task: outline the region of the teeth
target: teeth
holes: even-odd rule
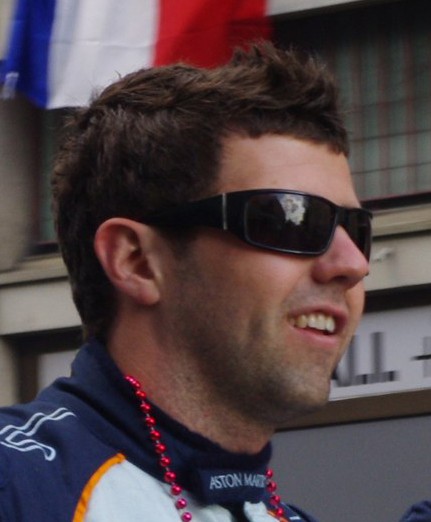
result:
[[[293,326],[304,329],[307,328],[311,328],[332,333],[335,331],[336,324],[334,319],[332,316],[328,316],[322,313],[313,313],[309,314],[303,314],[295,318],[290,318],[289,323]]]
[[[334,318],[330,316],[329,315],[326,319],[326,323],[325,328],[328,332],[333,333],[335,330],[336,325],[335,322]]]
[[[297,322],[297,326],[301,328],[306,328],[308,324],[307,317],[308,316],[302,315],[298,318]]]

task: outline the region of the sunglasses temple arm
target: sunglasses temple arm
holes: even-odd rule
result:
[[[227,202],[227,195],[228,194],[224,193],[221,195],[222,199],[221,203],[222,217],[222,226],[223,230],[228,230],[228,221]]]

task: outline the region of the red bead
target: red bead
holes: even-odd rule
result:
[[[183,498],[181,498],[176,501],[175,505],[177,508],[178,509],[184,509],[187,505],[187,501]]]
[[[271,481],[267,484],[266,488],[268,491],[272,493],[273,492],[277,489],[277,486],[275,482]]]
[[[279,507],[275,510],[275,514],[277,517],[281,517],[284,513],[283,509]]]
[[[160,458],[159,462],[161,467],[166,468],[170,465],[171,461],[169,457],[164,456]]]
[[[176,496],[178,495],[182,492],[182,488],[178,485],[177,484],[173,484],[171,487],[171,491],[172,495]]]
[[[266,478],[270,479],[270,477],[271,479],[273,475],[273,471],[270,469],[269,468],[266,472]]]
[[[190,522],[192,519],[192,515],[188,512],[186,512],[181,515],[182,522]]]
[[[137,380],[131,376],[126,376],[125,378],[134,389],[137,390],[141,388],[141,386],[138,380]]]
[[[166,447],[165,445],[161,443],[157,443],[155,446],[155,452],[158,454],[164,453],[166,449]]]
[[[137,390],[135,394],[137,398],[141,399],[142,400],[146,398],[146,395],[144,391],[140,389],[138,390]]]
[[[153,417],[149,416],[147,416],[144,421],[147,427],[151,427],[155,425],[155,419]]]
[[[161,434],[156,430],[152,429],[149,435],[151,440],[156,441],[160,438]]]
[[[175,473],[171,471],[167,471],[164,475],[164,478],[165,482],[170,483],[174,482],[176,479],[176,475]]]
[[[151,408],[151,407],[148,403],[144,402],[141,402],[139,407],[142,413],[147,414],[150,412]]]
[[[279,495],[272,495],[270,500],[271,504],[277,506],[281,500]]]

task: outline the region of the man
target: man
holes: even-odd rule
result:
[[[263,44],[247,52],[238,51],[228,65],[210,71],[179,65],[139,71],[116,82],[74,115],[68,126],[55,167],[53,189],[59,243],[70,274],[74,298],[83,322],[87,343],[75,359],[71,378],[58,380],[31,404],[7,410],[2,414],[0,521],[144,521],[176,520],[216,521],[315,520],[298,510],[281,502],[268,466],[271,435],[289,419],[321,407],[327,402],[330,378],[360,318],[364,296],[362,280],[369,270],[370,214],[361,209],[353,188],[347,161],[347,136],[337,109],[336,90],[329,74],[310,59]]]

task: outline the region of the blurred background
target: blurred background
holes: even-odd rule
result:
[[[284,48],[293,44],[320,55],[337,77],[351,138],[350,162],[356,188],[363,205],[375,212],[371,271],[366,280],[366,313],[332,382],[331,401],[325,410],[289,425],[275,436],[273,468],[283,497],[307,510],[322,522],[396,522],[410,503],[431,496],[429,436],[431,431],[431,9],[430,0],[224,0],[121,0],[0,0],[0,406],[28,400],[57,376],[66,374],[80,341],[79,319],[72,302],[65,269],[58,252],[49,209],[49,175],[59,129],[66,114],[76,106],[87,103],[91,94],[121,75],[139,68],[182,60],[209,68],[228,59],[233,46],[258,38],[268,38]]]

